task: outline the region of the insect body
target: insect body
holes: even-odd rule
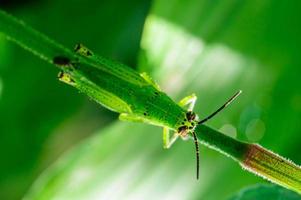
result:
[[[207,121],[232,102],[240,93],[240,91],[236,94],[221,107],[216,111],[203,120],[199,120],[198,116],[192,111],[197,98],[194,94],[184,98],[178,103],[176,103],[162,91],[156,83],[145,73],[139,74],[134,70],[121,64],[117,64],[93,54],[89,49],[80,44],[74,47],[79,56],[78,62],[62,62],[67,60],[56,57],[53,62],[58,65],[67,64],[69,67],[63,69],[59,76],[60,80],[77,88],[81,91],[85,93],[91,98],[105,107],[113,111],[120,113],[119,118],[122,120],[147,123],[163,127],[163,148],[169,148],[176,141],[178,137],[185,139],[192,135],[195,142],[197,161],[197,179],[199,176],[199,159],[198,142],[194,131],[195,127]],[[170,137],[170,131],[175,133]]]

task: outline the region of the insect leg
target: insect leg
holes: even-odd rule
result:
[[[170,132],[169,128],[165,127],[163,129],[163,148],[165,149],[169,149],[172,145],[177,139],[179,135],[177,135],[179,134],[175,132],[171,138],[170,137]]]
[[[145,72],[141,73],[140,74],[140,75],[146,82],[150,84],[154,87],[159,91],[161,91],[160,87],[149,75]]]
[[[119,116],[119,120],[123,121],[134,122],[146,123],[151,124],[150,121],[142,117],[135,115],[136,114],[121,113]]]
[[[182,107],[186,106],[187,104],[188,106],[188,111],[192,111],[194,107],[195,103],[197,99],[197,97],[193,92],[193,94],[182,99],[178,104]]]

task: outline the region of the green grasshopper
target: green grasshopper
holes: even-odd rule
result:
[[[62,70],[58,76],[60,80],[75,87],[103,106],[115,112],[120,113],[119,118],[120,120],[146,123],[158,126],[163,127],[163,147],[167,149],[171,147],[174,142],[180,137],[185,140],[192,136],[194,140],[196,152],[196,172],[197,180],[199,177],[199,150],[198,141],[194,130],[197,126],[206,122],[230,104],[242,91],[237,91],[229,100],[210,115],[204,119],[200,120],[197,114],[193,113],[193,109],[197,98],[195,94],[185,97],[178,103],[176,103],[162,91],[156,82],[144,72],[140,74],[134,70],[122,64],[116,63],[98,56],[81,44],[75,46],[75,51],[79,57],[73,60],[63,56],[58,56],[53,58],[53,63],[60,66]],[[175,132],[170,137],[170,131]],[[114,68],[108,66],[115,66]]]

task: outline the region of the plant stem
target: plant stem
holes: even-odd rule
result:
[[[257,144],[252,144],[246,143],[236,140],[221,133],[208,127],[202,125],[197,127],[195,131],[197,134],[197,136],[201,143],[230,157],[236,161],[245,169],[274,183],[282,186],[297,192],[301,193],[301,167],[288,160],[264,148]]]
[[[301,168],[286,159],[271,152],[256,144],[250,144],[238,141],[210,128],[202,125],[196,128],[196,132],[201,143],[230,157],[237,161],[247,170],[271,181],[284,187],[286,187],[297,192],[301,193]],[[51,63],[54,57],[60,55],[64,55],[72,59],[77,56],[70,50],[57,43],[23,23],[23,22],[15,18],[0,10],[0,31],[9,39],[15,42],[22,47],[43,59]],[[114,62],[109,64],[114,68]]]
[[[58,55],[64,55],[72,58],[74,57],[74,53],[68,49],[44,35],[24,23],[23,21],[19,20],[12,16],[1,10],[0,11],[0,33],[4,34],[8,39],[13,41],[25,49],[31,52],[42,59],[50,63],[52,63],[53,58]]]

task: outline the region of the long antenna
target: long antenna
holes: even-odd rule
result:
[[[230,99],[219,108],[214,112],[210,115],[204,119],[199,121],[198,124],[202,124],[204,123],[213,117],[225,108],[235,100],[242,92],[240,89],[239,91],[234,94]]]
[[[193,130],[192,134],[194,138],[195,147],[196,151],[196,171],[197,169],[196,174],[198,180],[199,178],[199,146],[197,138],[195,133]]]

